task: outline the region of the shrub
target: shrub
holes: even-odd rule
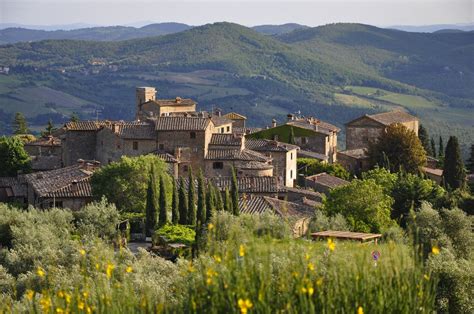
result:
[[[336,163],[331,164],[327,163],[323,163],[317,160],[309,158],[297,158],[297,165],[298,169],[302,169],[304,176],[309,176],[320,173],[325,172],[329,174],[346,180],[350,180],[350,175],[348,171],[341,165]]]
[[[154,243],[159,243],[159,237],[163,237],[166,238],[167,242],[172,243],[181,243],[190,246],[194,243],[195,237],[195,230],[190,227],[182,225],[178,225],[166,224],[160,228],[155,231],[153,238]]]
[[[95,202],[87,205],[80,210],[73,212],[74,219],[74,223],[77,229],[77,232],[82,236],[97,236],[109,240],[114,239],[117,234],[117,226],[120,221],[120,215],[114,204],[108,204],[104,197],[100,202]]]
[[[351,231],[346,220],[341,214],[337,214],[333,216],[328,216],[322,211],[317,210],[314,217],[311,221],[309,227],[310,232],[316,232],[328,230],[347,231]]]

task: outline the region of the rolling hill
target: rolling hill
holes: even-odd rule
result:
[[[10,66],[10,75],[0,77],[0,118],[5,122],[13,112],[12,106],[6,106],[13,100],[29,104],[27,115],[33,121],[38,106],[45,108],[43,114],[67,114],[71,111],[78,111],[85,117],[94,117],[100,109],[100,116],[112,119],[131,119],[134,111],[134,87],[140,85],[157,86],[159,97],[185,96],[195,98],[203,110],[218,106],[226,110],[238,110],[248,115],[250,124],[268,125],[272,118],[282,119],[286,113],[296,111],[317,116],[340,125],[361,114],[402,107],[418,115],[434,135],[456,133],[466,145],[474,138],[474,133],[471,119],[474,108],[473,74],[474,68],[471,58],[474,47],[474,36],[469,33],[422,34],[383,29],[359,24],[336,24],[313,28],[300,29],[274,36],[268,36],[246,27],[230,23],[215,23],[168,35],[109,42],[98,41],[50,40],[0,46],[0,65]],[[60,92],[62,96],[71,98],[69,107],[50,99],[53,91]],[[55,111],[44,105],[48,101],[56,104]],[[36,96],[18,97],[19,94]]]

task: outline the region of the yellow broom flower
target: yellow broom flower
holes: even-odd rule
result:
[[[433,246],[431,252],[433,253],[431,254],[438,255],[440,253],[440,249],[436,246]]]
[[[336,244],[335,243],[330,237],[327,242],[327,245],[330,251],[334,251],[335,249]]]
[[[242,257],[245,255],[245,249],[244,245],[240,245],[239,250],[239,256]]]
[[[357,314],[364,314],[364,313],[363,309],[360,305],[357,310]]]
[[[244,299],[239,299],[238,301],[238,305],[240,309],[241,313],[242,314],[243,314],[247,313],[249,309],[253,307],[253,306],[252,302],[248,299],[242,300]]]

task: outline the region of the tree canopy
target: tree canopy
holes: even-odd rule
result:
[[[20,170],[24,173],[31,171],[30,158],[24,148],[24,144],[19,138],[15,137],[4,137],[6,136],[0,138],[0,176],[16,176]]]
[[[373,166],[378,165],[386,167],[393,172],[399,171],[401,169],[411,173],[416,173],[420,172],[420,168],[426,164],[426,155],[422,145],[419,139],[413,131],[408,129],[403,124],[393,124],[387,127],[386,132],[383,132],[377,141],[369,145],[368,154],[370,161]]]
[[[448,187],[452,189],[465,188],[466,184],[466,173],[460,151],[460,149],[457,137],[451,136],[448,141],[445,152],[444,159],[444,165],[443,174],[444,184]]]

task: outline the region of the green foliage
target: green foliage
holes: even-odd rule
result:
[[[223,199],[224,204],[224,211],[231,213],[233,213],[233,207],[231,195],[229,190],[227,186],[225,189],[224,196],[224,201]]]
[[[12,176],[16,176],[19,171],[24,173],[28,173],[31,169],[30,160],[28,153],[24,149],[24,145],[22,141],[16,137],[0,137],[0,177]]]
[[[448,141],[445,152],[444,159],[443,178],[445,186],[450,189],[462,189],[466,188],[466,173],[461,155],[458,141],[455,136],[451,136]]]
[[[25,116],[21,112],[17,112],[15,115],[15,116],[12,127],[13,129],[13,133],[18,135],[21,134],[28,134],[29,132],[28,127]]]
[[[187,224],[192,225],[196,225],[196,219],[197,221],[196,212],[196,203],[195,182],[191,167],[189,168],[188,187],[188,215]]]
[[[431,149],[428,131],[426,129],[422,124],[420,124],[418,130],[418,137],[425,151],[428,156],[432,156],[433,155],[433,151]]]
[[[426,164],[426,154],[420,141],[414,132],[408,129],[403,124],[393,124],[388,127],[387,128],[386,132],[383,132],[376,142],[369,145],[368,154],[370,161],[373,166],[378,165],[384,165],[387,157],[389,161],[389,168],[393,173],[402,169],[410,173],[418,173],[421,171],[421,167]]]
[[[297,158],[297,168],[302,169],[302,173],[305,177],[320,173],[325,172],[329,174],[340,178],[346,180],[350,180],[350,175],[348,171],[341,165],[337,163],[331,164],[327,163],[323,163],[315,159],[309,158]]]
[[[382,186],[378,185],[373,179],[365,180],[356,180],[347,185],[335,188],[330,191],[329,195],[323,202],[323,209],[331,216],[338,214],[342,214],[346,219],[351,230],[361,232],[369,232],[380,233],[384,231],[394,224],[390,217],[391,207],[393,203],[393,199],[384,193]]]
[[[179,212],[180,207],[179,200],[179,195],[176,180],[172,180],[173,193],[172,196],[172,203],[171,208],[172,212],[171,213],[172,217],[171,222],[174,224],[178,224],[180,219]]]
[[[311,221],[309,227],[310,232],[317,232],[330,230],[343,231],[351,231],[346,220],[342,214],[337,214],[333,216],[328,216],[322,211],[316,210],[315,215]]]
[[[375,168],[366,172],[362,173],[362,178],[365,180],[372,179],[379,185],[383,187],[385,195],[391,195],[394,188],[398,179],[398,174],[390,172],[388,169],[376,166]]]
[[[78,233],[82,237],[87,236],[91,237],[95,236],[110,241],[115,239],[117,235],[117,227],[120,221],[120,215],[114,204],[108,204],[104,197],[100,202],[94,202],[89,204],[77,211],[73,211],[74,223]]]
[[[443,139],[440,135],[439,140],[438,151],[438,155],[439,159],[443,159],[444,157],[445,152],[444,148]]]
[[[198,177],[198,187],[197,212],[197,218],[196,224],[197,228],[200,228],[206,221],[206,188],[202,171],[200,171]]]
[[[183,225],[188,224],[188,201],[184,181],[182,177],[180,177],[179,184],[179,224]]]
[[[208,182],[207,188],[206,199],[206,223],[208,223],[214,214],[216,210],[216,188],[210,183],[212,182]],[[218,190],[217,193],[219,193]]]
[[[155,231],[154,235],[154,239],[160,237],[165,237],[168,243],[181,243],[190,246],[194,243],[195,237],[195,231],[193,228],[183,225],[179,225],[166,224]],[[158,241],[153,241],[156,242]]]
[[[432,157],[436,158],[436,146],[434,138],[432,136],[430,143],[431,147]]]
[[[46,127],[45,130],[41,132],[42,137],[43,136],[47,136],[52,135],[52,134],[56,129],[53,124],[52,119],[49,119]]]
[[[156,183],[157,185],[154,169],[152,165],[149,176],[147,191],[146,195],[145,214],[146,220],[145,218],[145,223],[146,227],[145,228],[147,236],[151,236],[153,231],[157,225],[158,219],[158,193]]]
[[[168,194],[166,178],[164,174],[160,174],[160,182],[159,189],[160,187],[159,198],[159,214],[158,223],[161,227],[162,226],[168,223],[168,214],[167,216],[168,208]]]
[[[153,165],[155,172],[166,175],[167,165],[156,156],[150,155],[134,157],[123,156],[120,161],[111,163],[101,168],[93,174],[91,181],[92,191],[93,195],[98,199],[105,196],[109,202],[114,203],[121,212],[126,211],[144,213],[145,211],[147,189],[149,180],[149,174]]]
[[[237,179],[235,170],[236,169],[232,168],[232,177],[231,186],[232,206],[232,210],[233,214],[237,216],[240,214],[239,201],[239,196]]]
[[[470,149],[469,160],[468,158],[467,163],[466,165],[467,169],[470,173],[474,173],[474,144],[471,144]]]

